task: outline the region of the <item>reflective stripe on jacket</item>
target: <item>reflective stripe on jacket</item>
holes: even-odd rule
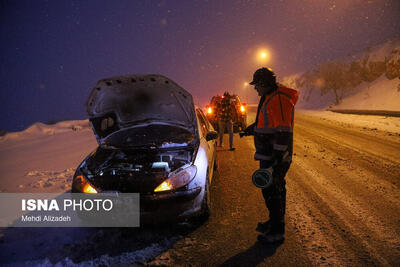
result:
[[[291,159],[293,147],[294,107],[297,101],[298,97],[297,91],[280,85],[277,90],[266,96],[261,98],[262,103],[259,104],[259,108],[254,129],[254,139],[256,150],[254,158],[257,160],[265,160],[273,162],[275,160],[287,151]]]

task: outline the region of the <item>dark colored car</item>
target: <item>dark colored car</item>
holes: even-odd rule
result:
[[[141,222],[154,222],[177,219],[181,219],[195,215],[208,215],[210,208],[210,193],[209,188],[216,164],[216,140],[217,134],[200,108],[195,107],[191,94],[169,79],[160,75],[127,75],[100,80],[93,89],[86,103],[90,122],[99,145],[96,150],[86,157],[77,169],[73,179],[72,192],[96,193],[101,192],[113,192],[140,193]]]
[[[245,103],[241,103],[240,99],[238,95],[233,94],[229,96],[232,102],[235,107],[235,111],[233,115],[233,121],[234,131],[237,132],[244,130],[247,126],[247,106]],[[218,129],[217,112],[217,108],[225,96],[223,95],[217,95],[212,97],[210,104],[206,106],[206,114],[208,119],[214,127],[216,129]]]

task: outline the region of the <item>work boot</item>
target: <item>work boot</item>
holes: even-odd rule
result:
[[[261,233],[267,233],[270,229],[271,224],[270,220],[263,222],[259,222],[256,228],[256,232],[257,231]]]
[[[282,242],[284,239],[284,227],[285,229],[284,223],[279,223],[281,224],[275,225],[270,224],[270,230],[267,232],[261,233],[259,236],[258,234],[258,239],[261,243],[268,244]]]
[[[232,147],[231,146],[230,151],[234,151],[235,149],[236,148]]]

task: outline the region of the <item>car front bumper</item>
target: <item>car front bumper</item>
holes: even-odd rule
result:
[[[140,194],[140,218],[141,224],[150,224],[168,221],[178,221],[191,216],[195,215],[201,211],[201,195],[202,187],[198,187],[183,191],[178,191],[161,193],[147,194]]]

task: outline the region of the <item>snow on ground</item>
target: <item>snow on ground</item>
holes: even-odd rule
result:
[[[62,192],[69,190],[73,174],[77,165],[98,145],[87,120],[82,121],[66,121],[51,125],[45,125],[41,123],[36,123],[24,131],[9,133],[4,136],[0,137],[0,168],[2,171],[0,177],[0,192]]]
[[[92,260],[84,261],[78,263],[74,263],[71,259],[67,257],[60,261],[53,263],[47,258],[42,260],[31,261],[27,261],[22,263],[14,263],[10,266],[20,265],[27,266],[38,266],[42,267],[53,266],[79,267],[90,266],[121,266],[126,265],[133,266],[141,266],[150,260],[159,255],[163,253],[164,257],[161,256],[157,262],[153,262],[154,265],[159,266],[165,266],[165,264],[169,258],[165,254],[169,252],[164,252],[172,243],[172,241],[164,241],[163,244],[154,243],[149,246],[142,249],[131,252],[125,252],[120,255],[116,256],[111,256],[107,254],[101,256]]]
[[[27,186],[27,188],[49,188],[47,187],[59,188],[63,190],[69,190],[71,186],[73,174],[74,174],[75,170],[74,168],[69,168],[64,170],[58,171],[38,171],[34,170],[29,172],[25,175],[31,178],[31,182]]]
[[[373,115],[361,115],[343,114],[329,111],[321,110],[304,110],[300,109],[296,112],[311,116],[319,117],[323,119],[339,122],[343,124],[352,125],[368,129],[378,130],[390,133],[394,135],[400,134],[400,117],[377,116]]]

